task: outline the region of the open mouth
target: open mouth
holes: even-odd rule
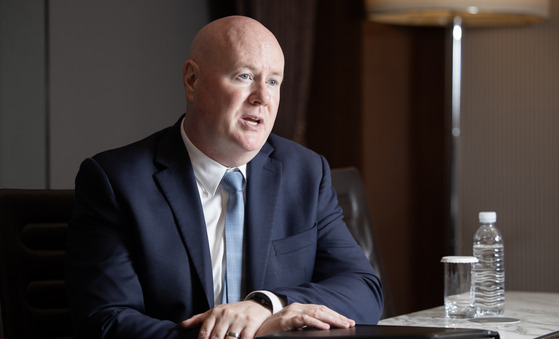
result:
[[[260,119],[252,117],[245,117],[244,119],[248,124],[252,126],[256,126],[260,123]]]

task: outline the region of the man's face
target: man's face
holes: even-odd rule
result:
[[[252,159],[264,144],[271,132],[276,117],[280,99],[280,87],[283,77],[284,60],[282,51],[275,39],[248,39],[246,35],[241,35],[239,39],[230,44],[228,48],[197,64],[199,72],[195,83],[193,101],[188,103],[193,106],[194,127],[201,129],[195,133],[199,136],[197,147],[215,160],[227,166],[237,166],[236,161],[243,163],[245,158]]]

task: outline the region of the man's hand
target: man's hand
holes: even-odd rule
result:
[[[228,333],[237,333],[244,339],[254,338],[256,333],[264,321],[272,315],[271,311],[257,302],[249,300],[233,303],[220,305],[206,312],[194,316],[182,322],[181,326],[185,328],[193,328],[197,326],[201,326],[198,338],[201,339],[221,339],[226,337]],[[236,339],[229,335],[228,339]]]
[[[355,321],[344,316],[322,305],[304,304],[294,303],[289,305],[279,312],[268,318],[260,327],[255,335],[262,335],[277,332],[311,327],[319,329],[329,329],[330,327],[347,328],[355,326]]]

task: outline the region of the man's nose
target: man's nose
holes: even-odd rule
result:
[[[249,98],[249,102],[252,104],[257,105],[263,105],[265,106],[269,104],[270,100],[270,94],[268,89],[264,83],[255,83],[254,86],[253,90]]]

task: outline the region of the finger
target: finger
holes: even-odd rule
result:
[[[324,323],[326,323],[332,326],[343,328],[351,327],[355,326],[355,321],[346,317],[323,305],[303,304],[293,304],[287,307],[293,306],[288,311],[297,314],[302,314],[307,315]]]
[[[198,326],[203,323],[203,322],[207,316],[207,312],[199,314],[192,316],[192,317],[181,322],[181,326],[185,328],[192,328]]]
[[[240,330],[236,330],[230,329],[226,331],[225,336],[226,339],[237,339],[241,338],[241,335],[246,338],[246,335],[244,335],[244,331]]]
[[[242,338],[254,338],[261,324],[261,322],[253,322],[246,323],[246,327],[241,331],[232,331],[234,332],[242,334]],[[226,338],[229,339],[234,339],[232,338]]]
[[[302,315],[291,318],[293,322],[290,327],[295,329],[296,328],[312,327],[318,329],[325,330],[330,328],[330,324],[329,324],[318,319],[314,317],[310,316],[306,314],[302,314]]]
[[[325,306],[321,305],[312,305],[313,307],[312,314],[311,312],[310,316],[321,321],[329,324],[336,327],[346,328],[355,326],[355,321],[344,316],[336,312]]]
[[[208,317],[207,315],[201,326],[198,337],[200,339],[206,339],[213,335],[215,334],[215,329],[216,319],[213,315],[212,313],[208,313]],[[218,337],[223,339],[224,335],[225,334],[221,333]]]

